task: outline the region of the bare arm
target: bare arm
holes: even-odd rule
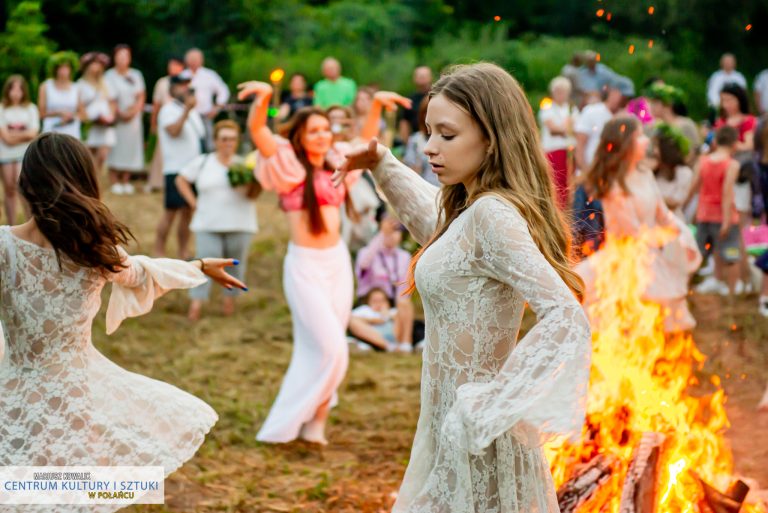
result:
[[[263,82],[252,81],[239,84],[240,93],[238,95],[238,99],[244,99],[252,95],[256,96],[252,104],[249,112],[247,124],[252,140],[261,153],[263,157],[268,158],[274,155],[277,151],[277,143],[273,134],[267,125],[269,105],[273,92],[271,85]]]
[[[586,163],[585,156],[585,151],[588,138],[587,134],[581,133],[576,133],[576,142],[575,157],[577,166],[582,172],[586,172],[588,167]]]
[[[40,118],[43,119],[51,115],[52,114],[47,112],[46,88],[44,83],[39,86],[38,95],[38,106]]]
[[[553,136],[567,136],[569,125],[567,121],[561,124],[557,123],[553,120],[548,120],[543,121],[545,125]]]
[[[731,219],[734,201],[734,188],[739,172],[739,167],[738,163],[734,161],[728,167],[725,178],[723,182],[722,197],[722,219],[721,236],[723,236],[728,230],[732,224]]]
[[[196,105],[196,101],[194,95],[190,95],[186,98],[184,106],[184,110],[182,114],[176,122],[170,124],[165,127],[166,132],[172,137],[178,137],[181,133],[183,129],[184,124],[189,114]]]
[[[180,194],[183,198],[187,204],[192,210],[196,210],[196,198],[193,191],[191,183],[181,175],[178,175],[175,180],[175,184]]]
[[[372,105],[361,131],[361,139],[368,141],[379,135],[382,110],[385,108],[390,111],[395,110],[399,104],[406,108],[410,108],[412,104],[411,100],[393,92],[385,91],[377,91],[374,96]]]

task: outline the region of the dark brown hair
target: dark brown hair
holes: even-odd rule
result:
[[[301,143],[301,139],[305,131],[309,118],[314,115],[323,117],[330,122],[328,115],[321,107],[305,107],[298,110],[285,125],[281,126],[279,132],[290,141],[293,149],[300,163],[304,166],[306,173],[303,195],[303,207],[309,213],[310,231],[313,235],[318,235],[328,231],[321,213],[314,186],[314,166],[310,163],[306,152]],[[354,221],[357,216],[351,201],[350,194],[346,193],[345,200],[348,216]],[[333,168],[326,159],[323,164],[324,170],[333,172]]]
[[[685,157],[681,152],[677,141],[670,137],[658,133],[654,138],[655,143],[659,149],[660,156],[657,171],[658,175],[671,181],[675,176],[675,170],[677,167],[685,164]]]
[[[724,125],[717,129],[715,136],[715,141],[718,146],[730,147],[735,145],[739,139],[739,134],[737,129],[729,125]]]
[[[639,120],[635,117],[626,115],[609,120],[604,127],[601,136],[592,164],[584,180],[584,184],[588,193],[602,199],[617,182],[625,193],[629,193],[625,180],[634,149],[635,134],[640,126]]]
[[[119,272],[124,266],[117,245],[126,243],[133,236],[127,226],[119,222],[101,201],[92,158],[89,151],[79,140],[67,135],[56,133],[46,133],[31,142],[24,156],[19,181],[20,192],[29,204],[32,215],[39,229],[54,248],[61,267],[61,252],[78,265],[111,273]]]
[[[12,105],[10,98],[10,91],[14,83],[20,83],[22,90],[22,99],[20,104],[25,106],[30,103],[30,98],[28,85],[26,79],[21,75],[15,74],[8,77],[4,84],[2,91],[2,106],[7,107]]]

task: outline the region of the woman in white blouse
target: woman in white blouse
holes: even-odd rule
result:
[[[247,260],[251,239],[258,229],[256,208],[254,200],[261,190],[259,183],[254,181],[249,185],[233,187],[229,180],[228,173],[231,166],[240,163],[236,153],[240,136],[240,127],[233,120],[222,120],[215,124],[213,132],[215,151],[195,158],[184,167],[176,178],[176,185],[179,192],[194,212],[190,227],[195,236],[197,258],[215,257],[220,258],[232,258],[241,263],[231,273],[240,280],[244,279],[247,267]],[[211,285],[209,281],[190,290],[191,301],[188,316],[191,320],[199,320],[203,303],[209,298]],[[234,314],[234,299],[241,291],[234,289],[223,290],[222,308],[224,315]]]
[[[0,165],[2,169],[2,181],[4,193],[4,204],[6,216],[9,224],[16,224],[17,200],[17,184],[20,173],[23,155],[31,140],[35,138],[39,132],[40,127],[38,110],[36,105],[30,101],[28,85],[25,79],[20,75],[12,75],[6,81],[2,90],[2,102],[0,106]],[[28,206],[23,204],[28,218],[29,216]]]
[[[104,77],[105,70],[109,64],[109,57],[105,54],[98,52],[89,52],[81,57],[81,68],[82,76],[77,82],[80,98],[80,117],[83,122],[90,124],[85,143],[91,152],[94,160],[96,174],[100,175],[109,154],[116,141],[115,125],[117,111],[116,96],[114,91]]]

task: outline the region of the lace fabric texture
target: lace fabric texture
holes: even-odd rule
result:
[[[424,252],[416,268],[415,280],[424,304],[427,337],[423,357],[420,415],[409,465],[393,511],[397,513],[538,513],[559,511],[548,464],[539,445],[549,437],[561,434],[580,435],[584,417],[591,351],[590,328],[581,305],[535,245],[526,222],[514,206],[499,197],[490,195],[479,198],[457,217],[445,233]],[[438,190],[388,154],[374,172],[378,185],[417,241],[426,244],[436,228]],[[518,341],[518,334],[526,302],[537,316],[536,326]]]
[[[108,311],[108,324],[113,332],[124,317],[139,315],[150,310],[154,299],[173,288],[189,288],[205,281],[204,275],[192,265],[178,261],[125,256],[128,268],[107,277],[93,270],[77,266],[63,257],[60,269],[54,252],[15,237],[7,226],[0,228],[0,318],[4,322],[6,347],[0,365],[0,466],[129,465],[164,466],[166,477],[194,455],[218,416],[205,402],[171,385],[124,370],[106,358],[91,343],[91,326],[100,306],[100,292],[108,280],[114,283]],[[118,506],[0,506],[0,512],[104,512],[117,510]]]

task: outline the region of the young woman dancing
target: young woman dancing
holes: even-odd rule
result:
[[[32,142],[24,157],[19,187],[31,208],[32,219],[20,226],[0,226],[0,317],[6,329],[6,354],[0,354],[0,466],[60,466],[83,465],[116,466],[163,466],[166,476],[192,457],[217,419],[216,413],[203,401],[168,384],[123,370],[105,357],[91,343],[92,322],[100,308],[102,288],[111,281],[112,291],[107,312],[107,333],[112,333],[125,318],[150,312],[154,300],[173,288],[188,288],[205,282],[205,274],[227,287],[245,287],[223,271],[233,260],[207,259],[189,262],[129,255],[119,246],[132,237],[127,227],[116,220],[100,199],[93,161],[87,147],[69,135],[48,133]],[[18,511],[51,511],[51,506],[23,506]],[[115,511],[116,507],[91,508],[95,511]]]
[[[578,299],[582,289],[581,279],[569,268],[567,228],[556,205],[549,166],[538,139],[535,117],[517,80],[494,64],[482,63],[457,67],[439,79],[431,89],[426,121],[430,135],[425,150],[443,188],[431,185],[374,142],[351,153],[335,180],[343,179],[347,169],[368,168],[410,232],[425,248],[417,255],[412,278],[423,300],[427,335],[423,356],[421,411],[409,464],[393,511],[415,513],[496,511],[522,513],[559,511],[552,478],[540,444],[552,434],[580,432],[584,417],[591,351],[589,326]],[[526,302],[536,314],[539,322],[520,340],[516,340]]]
[[[290,225],[290,242],[284,262],[283,286],[292,315],[294,344],[292,358],[277,398],[257,437],[259,441],[277,443],[288,442],[298,438],[325,445],[325,425],[330,409],[336,402],[336,391],[345,376],[348,360],[346,333],[353,300],[353,278],[350,254],[340,236],[340,209],[346,200],[348,212],[354,211],[347,192],[362,171],[356,171],[338,188],[331,183],[332,172],[344,160],[338,146],[333,144],[329,117],[322,109],[311,107],[300,109],[281,132],[284,137],[273,135],[266,123],[272,87],[264,82],[248,82],[240,85],[240,99],[256,94],[248,122],[251,136],[260,153],[256,175],[263,188],[277,192]],[[394,93],[379,94],[379,103],[393,109],[396,103],[407,104],[408,100]],[[363,138],[373,136],[365,132]]]
[[[690,275],[696,270],[701,262],[701,255],[692,234],[682,220],[669,210],[652,171],[638,165],[645,157],[650,139],[643,134],[639,120],[632,116],[622,116],[609,121],[605,126],[592,165],[585,178],[584,186],[588,195],[601,200],[605,218],[606,235],[610,237],[649,237],[648,250],[652,256],[647,271],[651,278],[643,294],[643,298],[665,307],[664,328],[666,332],[692,330],[696,323],[687,306],[688,283]],[[577,270],[587,283],[588,303],[594,296],[594,280],[603,269],[601,250],[579,264]]]

